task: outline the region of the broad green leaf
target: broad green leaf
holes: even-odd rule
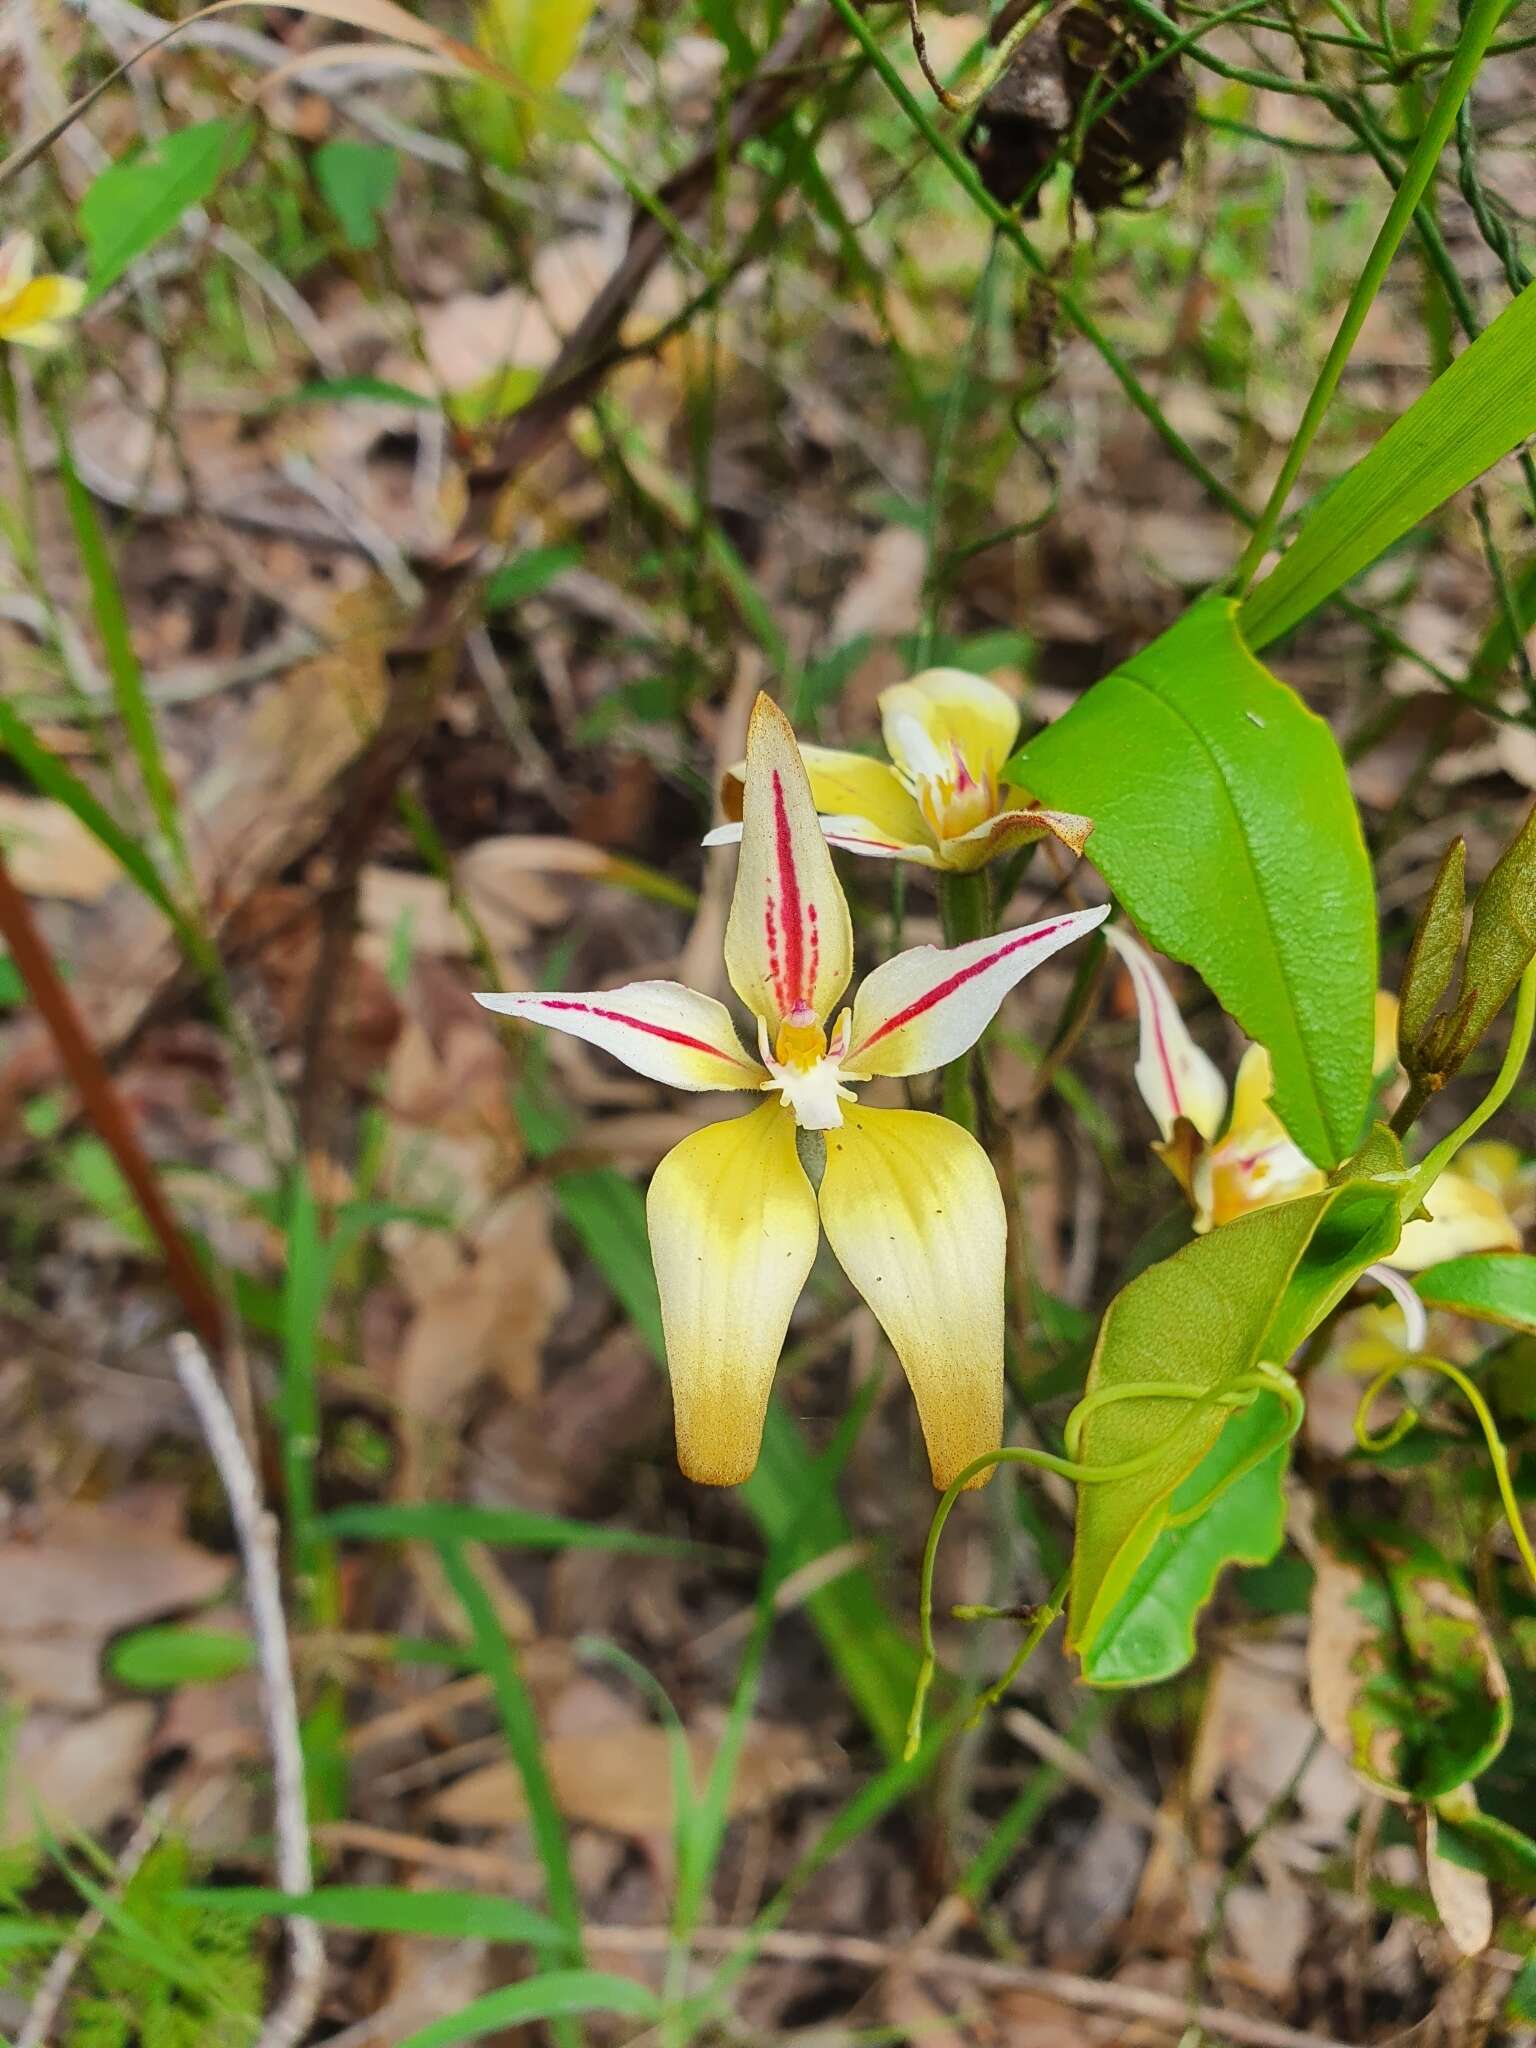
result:
[[[1513,1724],[1509,1686],[1486,1623],[1459,1575],[1429,1544],[1407,1528],[1375,1525],[1328,1530],[1319,1549],[1308,1654],[1313,1708],[1325,1734],[1361,1777],[1394,1801],[1432,1802],[1476,1778],[1500,1752]]]
[[[1260,1359],[1276,1306],[1336,1190],[1327,1190],[1233,1220],[1139,1275],[1116,1296],[1106,1312],[1087,1380],[1088,1394],[1142,1382],[1183,1383],[1211,1393],[1249,1374]],[[1085,1657],[1136,1576],[1167,1520],[1172,1495],[1210,1452],[1227,1419],[1223,1411],[1174,1398],[1127,1398],[1090,1413],[1083,1431],[1080,1457],[1088,1465],[1114,1465],[1155,1450],[1159,1454],[1135,1477],[1079,1485],[1067,1642]]]
[[[1536,1332],[1536,1257],[1523,1253],[1495,1252],[1450,1259],[1415,1275],[1414,1285],[1427,1307],[1447,1309],[1466,1316],[1526,1332]]]
[[[214,1682],[254,1667],[254,1649],[249,1637],[234,1632],[159,1625],[139,1629],[116,1640],[107,1658],[112,1676],[121,1684],[147,1691],[168,1690],[183,1684]]]
[[[1284,1287],[1261,1354],[1277,1363],[1289,1359],[1353,1286],[1367,1266],[1388,1256],[1396,1247],[1401,1231],[1401,1197],[1410,1177],[1404,1168],[1400,1143],[1387,1127],[1378,1124],[1360,1153],[1339,1170],[1314,1232]]]
[[[535,1944],[559,1939],[559,1930],[547,1916],[510,1897],[453,1891],[407,1891],[391,1887],[331,1886],[298,1896],[263,1887],[189,1888],[178,1896],[188,1904],[241,1918],[302,1917],[327,1926],[372,1933],[377,1932],[502,1943]]]
[[[1027,742],[1008,771],[1044,802],[1094,819],[1089,853],[1152,944],[1196,968],[1250,1036],[1270,1049],[1275,1075],[1275,1108],[1302,1149],[1321,1166],[1335,1165],[1358,1145],[1370,1098],[1377,970],[1375,905],[1369,863],[1342,759],[1328,727],[1253,657],[1234,624],[1235,607],[1219,599],[1202,602],[1159,639],[1090,689],[1065,716]]]
[[[400,2043],[400,2048],[444,2048],[523,2025],[564,2015],[604,2012],[654,2023],[661,2009],[654,1993],[635,1980],[593,1970],[573,1970],[547,1973],[484,1995],[456,2014],[417,2030]]]
[[[1282,1445],[1228,1488],[1207,1511],[1185,1527],[1163,1527],[1122,1596],[1098,1630],[1083,1658],[1083,1676],[1089,1684],[1106,1687],[1151,1684],[1176,1674],[1195,1656],[1195,1622],[1214,1590],[1220,1571],[1230,1563],[1265,1565],[1277,1554],[1284,1537],[1285,1506],[1283,1484],[1288,1449]],[[1210,1451],[1170,1500],[1171,1513],[1196,1503],[1272,1437],[1276,1424],[1273,1403],[1263,1398],[1228,1422]]]
[[[399,155],[389,147],[342,138],[325,143],[314,154],[313,167],[318,187],[336,218],[349,248],[362,251],[374,249],[379,240],[379,221],[392,199],[399,176]]]
[[[1454,1852],[1488,1877],[1527,1897],[1536,1896],[1536,1842],[1508,1821],[1476,1809],[1457,1811],[1452,1817],[1441,1812],[1441,1852]]]
[[[1276,568],[1248,596],[1238,617],[1242,632],[1252,649],[1262,648],[1287,631],[1389,549],[1417,523],[1536,432],[1536,286],[1530,284],[1385,433],[1368,454],[1308,509],[1298,534]]]
[[[99,174],[79,202],[79,224],[90,253],[89,295],[98,298],[141,256],[176,227],[187,211],[207,199],[225,174],[237,166],[250,146],[254,131],[249,119],[217,119],[174,131],[128,162],[113,164]]]

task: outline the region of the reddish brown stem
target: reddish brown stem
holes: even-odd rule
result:
[[[212,1352],[223,1351],[225,1322],[219,1300],[179,1226],[127,1110],[99,1052],[86,1030],[25,899],[17,888],[0,853],[0,933],[56,1047],[63,1067],[78,1091],[86,1116],[108,1149],[161,1249],[170,1281],[199,1337]]]

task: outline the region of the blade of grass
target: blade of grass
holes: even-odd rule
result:
[[[544,1872],[547,1905],[556,1929],[556,1939],[539,1946],[542,1959],[568,1968],[581,1965],[584,1959],[581,1906],[570,1863],[566,1828],[545,1764],[537,1719],[513,1649],[503,1632],[491,1600],[461,1545],[440,1541],[436,1547],[446,1576],[469,1621],[481,1667],[492,1681],[504,1736],[523,1783],[535,1846]],[[573,2043],[580,2040],[580,2029],[567,2020],[554,2029],[560,2039]]]
[[[365,1504],[337,1510],[322,1518],[321,1525],[333,1536],[365,1539],[462,1543],[477,1542],[512,1548],[551,1549],[593,1549],[640,1555],[721,1559],[733,1554],[718,1546],[513,1509],[496,1509],[457,1504]]]

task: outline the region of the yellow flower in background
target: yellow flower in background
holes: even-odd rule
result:
[[[1294,1142],[1272,1108],[1273,1074],[1268,1052],[1257,1044],[1246,1048],[1230,1098],[1220,1072],[1189,1034],[1169,986],[1147,950],[1121,928],[1110,927],[1105,936],[1129,971],[1139,1014],[1139,1052],[1134,1070],[1137,1086],[1159,1126],[1158,1152],[1185,1190],[1194,1211],[1195,1230],[1201,1233],[1266,1205],[1319,1191],[1328,1178]],[[1520,1234],[1508,1207],[1516,1185],[1531,1186],[1509,1146],[1466,1147],[1459,1168],[1442,1174],[1425,1199],[1426,1216],[1405,1224],[1398,1247],[1384,1263],[1412,1273],[1463,1253],[1520,1248]],[[1375,1070],[1379,1078],[1395,1069],[1397,999],[1381,991],[1376,1004]]]
[[[1006,851],[1050,835],[1080,855],[1092,827],[1090,819],[1026,805],[1002,783],[1002,772],[1019,736],[1020,708],[1008,694],[991,682],[962,670],[941,667],[884,690],[878,699],[888,760],[807,744],[800,749],[824,832],[833,845],[871,857],[908,860],[936,869],[970,873]],[[741,818],[742,769],[728,772],[722,792],[723,807],[733,821]],[[708,834],[706,846],[739,839],[742,826],[734,821]]]
[[[62,324],[79,311],[87,290],[81,281],[57,274],[34,275],[35,243],[32,234],[20,231],[0,243],[0,339],[42,349],[58,346],[67,338]]]
[[[1066,914],[950,949],[915,947],[878,966],[839,1012],[854,964],[850,918],[790,724],[767,696],[758,697],[748,734],[740,863],[723,948],[728,979],[756,1024],[756,1057],[743,1046],[724,1004],[675,982],[649,981],[593,993],[480,995],[485,1007],[579,1036],[649,1077],[688,1090],[744,1090],[772,1096],[762,1106],[689,1135],[660,1162],[648,1191],[647,1220],[662,1309],[681,1468],[691,1480],[738,1484],[755,1468],[772,1379],[793,1310],[824,1230],[835,1256],[879,1320],[908,1375],[938,1489],[1001,1440],[1005,1229],[1003,1202],[988,1157],[969,1132],[937,1114],[858,1106],[853,1085],[879,1077],[919,1075],[959,1057],[976,1042],[1009,991],[1032,969],[1103,920],[1108,907]],[[798,1131],[825,1132],[825,1169],[815,1189],[796,1143]]]

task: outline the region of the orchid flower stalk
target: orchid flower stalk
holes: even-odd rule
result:
[[[1104,935],[1128,970],[1138,1009],[1139,1049],[1134,1074],[1139,1091],[1158,1124],[1160,1137],[1153,1146],[1183,1188],[1194,1210],[1194,1228],[1201,1233],[1260,1207],[1319,1191],[1328,1176],[1297,1146],[1272,1108],[1273,1070],[1265,1047],[1250,1044],[1243,1056],[1230,1098],[1219,1068],[1192,1039],[1167,981],[1147,950],[1120,927],[1109,927]],[[1459,1169],[1441,1173],[1424,1198],[1425,1215],[1405,1224],[1398,1246],[1384,1263],[1402,1272],[1417,1272],[1439,1261],[1475,1252],[1519,1248],[1520,1236],[1501,1191],[1468,1150]],[[1383,992],[1377,1002],[1376,1069],[1379,1075],[1395,1064],[1396,1000]]]
[[[689,1479],[722,1486],[746,1480],[756,1464],[774,1370],[821,1233],[888,1336],[911,1383],[937,1489],[1001,1441],[1005,1211],[992,1165],[973,1136],[938,1114],[860,1105],[855,1088],[878,1077],[920,1075],[958,1057],[976,1042],[1011,989],[1039,964],[1102,921],[1107,907],[1069,913],[950,949],[915,947],[880,965],[841,1008],[854,963],[850,917],[791,726],[769,697],[759,696],[751,720],[745,766],[740,860],[723,949],[728,980],[753,1020],[754,1051],[744,1046],[725,1004],[673,981],[648,981],[595,993],[480,995],[485,1007],[572,1034],[610,1052],[639,1073],[689,1091],[744,1091],[768,1097],[759,1107],[692,1133],[663,1158],[651,1181],[646,1212],[663,1318],[680,1464]],[[825,1165],[816,1187],[802,1162],[801,1133],[824,1133]]]
[[[958,669],[939,667],[883,691],[878,699],[888,760],[808,744],[800,749],[824,832],[834,846],[869,857],[910,861],[946,873],[973,873],[999,855],[1050,835],[1079,855],[1092,828],[1090,819],[1031,806],[1004,785],[1003,771],[1019,735],[1020,707],[1006,692],[985,679]],[[721,801],[729,819],[740,820],[744,770],[739,766],[726,773]],[[705,844],[725,843],[741,838],[740,822],[717,827]]]

